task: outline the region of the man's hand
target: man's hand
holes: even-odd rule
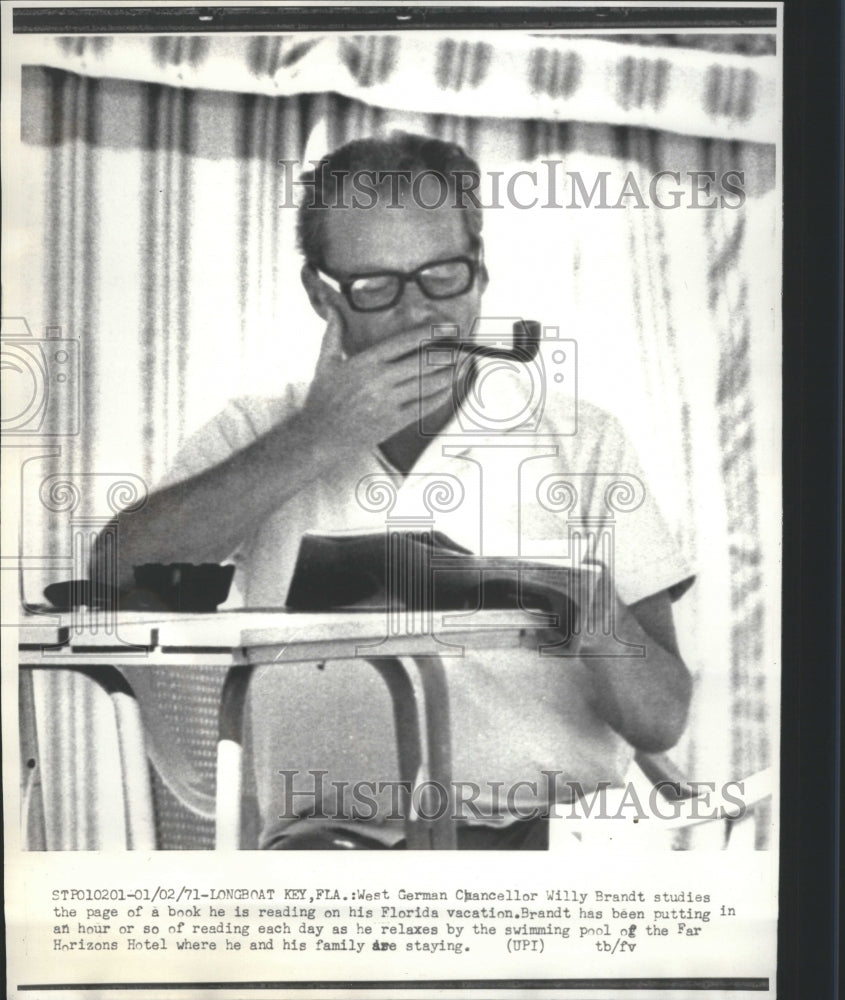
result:
[[[343,322],[339,313],[332,307],[314,376],[301,416],[309,430],[326,443],[335,443],[345,450],[352,444],[374,447],[427,413],[444,404],[451,396],[454,373],[452,367],[420,365],[420,349],[430,336],[430,331],[422,328],[401,332],[348,359],[344,357],[342,346]]]
[[[374,447],[417,419],[420,413],[444,404],[451,392],[453,369],[434,366],[420,371],[419,349],[429,332],[419,328],[399,334],[345,361],[342,352],[342,317],[332,309],[312,385],[303,408],[219,464],[173,486],[154,492],[141,512],[120,517],[119,577],[121,586],[132,586],[133,566],[149,562],[214,562],[228,557],[256,525],[344,458],[350,447]],[[103,555],[97,550],[92,561],[92,575],[102,576]]]

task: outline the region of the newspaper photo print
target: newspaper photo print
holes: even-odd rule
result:
[[[544,988],[561,997],[606,980],[604,995],[774,995],[777,908],[781,549],[781,5],[557,6],[358,5],[149,6],[19,4],[4,11],[3,599],[4,639],[4,724],[8,934],[15,990],[195,989],[225,996],[274,987],[280,996],[359,988]]]

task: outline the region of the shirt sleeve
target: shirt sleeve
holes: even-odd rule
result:
[[[213,467],[250,445],[274,426],[288,418],[298,409],[301,392],[298,387],[291,386],[282,398],[242,397],[231,400],[222,411],[183,442],[158,488],[173,486]]]
[[[608,417],[601,453],[600,471],[595,480],[591,507],[593,516],[604,528],[596,556],[611,570],[620,599],[628,605],[665,590],[673,601],[679,599],[693,584],[695,576],[667,522],[647,481],[636,451],[616,418]]]

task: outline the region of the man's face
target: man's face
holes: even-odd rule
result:
[[[344,277],[388,270],[411,271],[425,263],[463,255],[474,258],[475,251],[466,229],[462,210],[451,207],[449,198],[440,208],[424,208],[408,194],[396,200],[401,207],[388,207],[391,200],[386,194],[371,208],[335,208],[327,211],[323,253],[326,269],[334,275]],[[350,357],[396,334],[413,330],[418,332],[421,342],[431,339],[433,325],[458,325],[461,338],[467,338],[479,311],[483,280],[480,274],[466,293],[449,299],[433,300],[427,297],[414,281],[407,282],[402,296],[394,306],[379,312],[358,312],[353,309],[342,294],[331,288],[311,272],[307,281],[313,304],[328,303],[340,312],[344,325],[344,349]],[[422,199],[431,203],[437,200],[423,186]]]

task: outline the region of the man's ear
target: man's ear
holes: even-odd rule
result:
[[[489,285],[489,273],[486,265],[484,253],[484,243],[482,237],[476,237],[479,266],[477,274],[477,282],[480,293],[484,293]]]
[[[478,282],[481,293],[485,292],[489,284],[489,273],[486,264],[482,262],[479,269],[478,276]]]
[[[323,320],[328,321],[329,311],[325,291],[325,286],[310,267],[306,263],[301,270],[301,280],[313,309]]]

